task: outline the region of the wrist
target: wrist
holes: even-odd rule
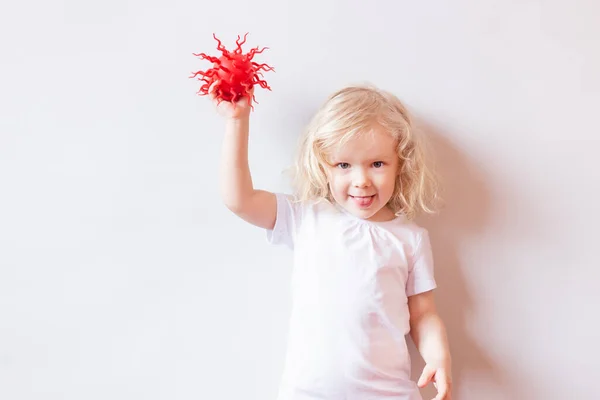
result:
[[[227,118],[226,121],[226,125],[234,127],[240,126],[244,126],[249,125],[249,114],[248,116],[232,117]]]
[[[227,118],[225,126],[225,135],[233,138],[248,137],[249,133],[249,118]]]
[[[426,363],[437,368],[443,368],[449,371],[451,370],[451,363],[452,365],[450,354],[439,357],[431,358],[428,360],[426,360]]]
[[[243,117],[227,118],[225,121],[225,126],[230,130],[236,131],[249,129],[248,128],[249,125],[250,127],[250,118],[248,115],[247,117]]]

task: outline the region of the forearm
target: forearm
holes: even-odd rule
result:
[[[227,207],[234,211],[239,210],[248,199],[253,195],[254,191],[248,160],[249,118],[241,118],[237,119],[231,118],[226,120],[226,125],[222,148],[220,172],[220,186],[222,199]]]
[[[411,321],[411,336],[416,346],[426,363],[445,368],[450,369],[451,365],[451,359],[446,331],[443,321],[435,311],[421,316],[416,321]]]

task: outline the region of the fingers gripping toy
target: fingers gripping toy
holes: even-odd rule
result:
[[[222,57],[213,57],[202,53],[193,55],[209,61],[213,63],[213,67],[205,71],[200,71],[194,72],[190,78],[196,78],[200,81],[204,82],[197,93],[199,95],[205,95],[209,94],[209,88],[213,91],[219,102],[224,101],[235,103],[240,99],[244,97],[248,98],[248,104],[252,107],[252,100],[257,103],[254,97],[249,96],[249,92],[256,83],[266,89],[271,90],[266,81],[262,79],[263,75],[261,71],[273,71],[275,69],[266,64],[258,64],[252,60],[255,54],[262,53],[267,47],[260,49],[257,47],[252,49],[246,54],[242,54],[242,45],[246,42],[247,32],[241,42],[239,34],[236,43],[237,47],[233,52],[229,52],[222,44],[220,40],[213,34],[214,39],[218,42],[217,49],[222,52]],[[210,88],[214,83],[214,88]]]

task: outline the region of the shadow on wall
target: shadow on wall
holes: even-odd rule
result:
[[[441,182],[442,205],[439,214],[419,218],[417,223],[429,230],[436,264],[436,278],[438,285],[436,292],[438,310],[447,327],[453,361],[453,394],[455,398],[465,398],[470,389],[463,386],[463,378],[468,375],[482,377],[485,381],[485,385],[497,386],[497,394],[502,393],[502,398],[514,398],[504,391],[510,388],[503,373],[496,368],[484,349],[479,347],[476,340],[471,337],[468,328],[468,317],[475,309],[477,305],[471,297],[459,253],[459,248],[468,245],[470,238],[484,231],[489,214],[490,200],[485,177],[478,166],[449,141],[439,129],[423,121],[415,119],[417,129],[428,138],[429,149]],[[420,376],[424,363],[411,342],[411,354],[414,361],[412,373],[415,380]],[[421,391],[425,399],[435,398],[436,390],[430,385]]]

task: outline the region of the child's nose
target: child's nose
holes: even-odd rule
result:
[[[370,180],[367,173],[362,169],[361,168],[357,168],[353,177],[353,185],[360,188],[363,187],[368,187],[370,184]]]

